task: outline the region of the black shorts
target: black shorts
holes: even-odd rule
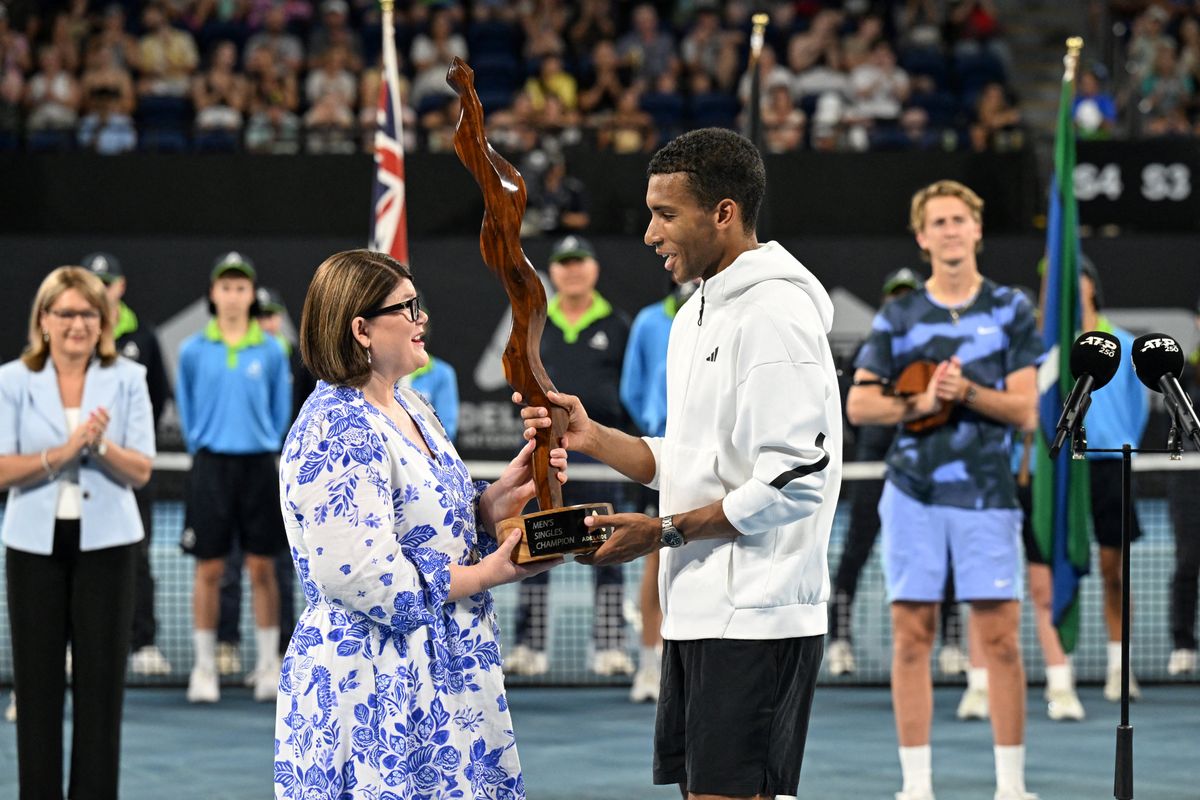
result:
[[[656,717],[653,777],[655,785],[678,784],[693,793],[735,796],[797,794],[814,690],[823,652],[824,635],[780,640],[747,640],[713,639],[664,642],[660,694]]]
[[[1088,461],[1094,535],[1097,542],[1101,547],[1121,548],[1122,506],[1122,459],[1097,459]],[[1142,535],[1136,511],[1131,515],[1132,521],[1130,542],[1137,541]],[[1132,485],[1132,497],[1136,498],[1136,485]]]
[[[255,555],[272,556],[287,546],[279,500],[279,481],[273,453],[238,455],[215,454],[204,449],[196,453],[188,479],[187,500],[187,520],[180,544],[184,551],[200,559],[222,558],[228,555],[236,536],[244,552]]]

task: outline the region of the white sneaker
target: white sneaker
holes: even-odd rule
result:
[[[641,703],[646,702],[657,703],[660,685],[660,670],[658,662],[640,665],[634,677],[630,692],[630,701],[634,703]]]
[[[253,696],[256,702],[274,702],[277,698],[278,692],[280,665],[277,659],[274,663],[254,670],[255,679]]]
[[[994,800],[1039,800],[1038,796],[1033,793],[1025,791],[1007,791],[1003,792],[997,791],[994,795]]]
[[[215,703],[219,701],[220,695],[219,677],[216,671],[196,667],[191,671],[186,697],[188,703]]]
[[[1197,650],[1181,649],[1172,650],[1167,667],[1168,674],[1173,676],[1186,674],[1196,671],[1198,663]]]
[[[15,723],[17,719],[17,707],[15,695],[15,691],[10,692],[10,699],[5,712],[5,719],[11,723]]]
[[[138,649],[131,657],[130,669],[133,673],[145,675],[169,675],[172,671],[172,666],[156,645],[151,644]]]
[[[1070,720],[1081,721],[1085,719],[1085,711],[1074,689],[1047,690],[1045,696],[1047,703],[1047,712],[1049,719],[1056,721]]]
[[[989,718],[988,695],[987,689],[977,689],[968,688],[964,693],[957,708],[956,715],[958,719],[963,720],[975,719],[984,720]]]
[[[606,649],[595,652],[592,658],[591,668],[592,672],[600,676],[633,675],[636,668],[630,656],[621,649]]]
[[[532,649],[526,645],[518,644],[512,650],[504,659],[503,666],[506,673],[513,675],[542,675],[548,671],[548,659],[545,652]]]
[[[946,644],[941,647],[938,656],[939,671],[944,675],[956,675],[965,674],[970,667],[970,659],[957,644]]]
[[[242,667],[238,645],[227,642],[218,642],[216,653],[217,672],[222,676],[231,675],[241,672]]]
[[[936,800],[932,792],[920,792],[918,793],[902,791],[895,793],[895,800]]]
[[[830,644],[827,657],[830,675],[835,676],[856,673],[856,662],[851,643],[847,640],[835,640]]]
[[[1122,676],[1121,669],[1118,665],[1108,669],[1103,692],[1105,699],[1111,702],[1121,702],[1121,686]],[[1129,695],[1131,701],[1140,698],[1141,692],[1135,677],[1131,672],[1129,679]]]

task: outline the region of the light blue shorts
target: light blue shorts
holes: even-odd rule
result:
[[[1021,511],[1017,509],[991,509],[975,510],[923,504],[902,492],[889,481],[885,486],[878,508],[882,527],[883,566],[890,601],[941,602],[943,597],[948,567],[953,567],[956,601],[989,600],[1019,600],[1023,595],[1023,561],[1021,547]]]

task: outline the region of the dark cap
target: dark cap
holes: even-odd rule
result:
[[[85,256],[80,263],[83,267],[98,277],[106,284],[112,283],[124,277],[119,260],[110,253],[102,252],[94,252]]]
[[[260,312],[264,316],[273,314],[286,312],[286,306],[280,294],[276,289],[268,287],[258,287],[256,291],[256,298]]]
[[[252,281],[256,281],[256,272],[251,260],[236,251],[231,251],[220,256],[215,262],[210,277],[210,282],[215,280],[229,272],[236,272]]]
[[[551,264],[574,259],[595,258],[595,253],[589,242],[581,236],[569,235],[560,240],[554,245],[550,259]]]
[[[923,286],[923,282],[917,274],[912,270],[908,268],[902,268],[893,272],[886,277],[882,289],[882,294],[886,296],[891,294],[897,290],[903,288],[914,290],[920,290]]]

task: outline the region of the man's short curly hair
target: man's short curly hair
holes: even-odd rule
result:
[[[765,168],[759,151],[749,139],[730,130],[717,128],[704,128],[682,134],[657,151],[650,161],[647,172],[648,176],[659,174],[686,173],[688,189],[703,209],[712,209],[726,197],[737,203],[745,232],[755,231],[766,183]]]

